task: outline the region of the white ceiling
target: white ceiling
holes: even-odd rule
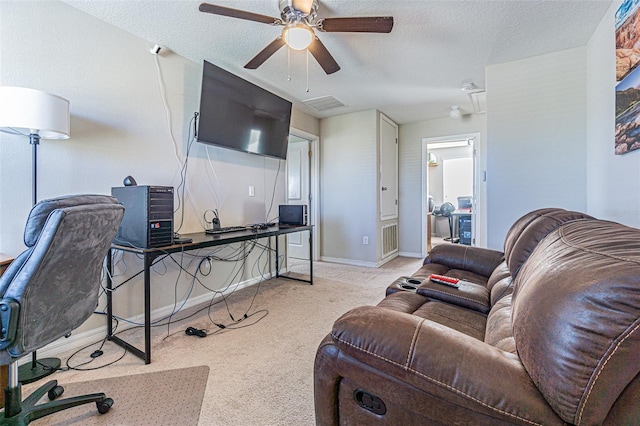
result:
[[[115,26],[198,63],[207,60],[290,100],[298,108],[318,118],[376,108],[400,124],[448,116],[450,106],[458,104],[465,113],[473,112],[471,100],[461,89],[463,82],[472,81],[484,90],[485,66],[585,45],[611,4],[611,0],[546,0],[401,1],[394,0],[321,0],[317,17],[394,16],[394,27],[390,34],[344,33],[316,33],[341,67],[340,71],[327,76],[310,55],[309,60],[307,93],[306,53],[292,51],[290,71],[287,65],[287,49],[281,49],[256,70],[247,70],[242,67],[280,33],[281,28],[255,22],[202,13],[198,9],[201,0],[63,0],[69,4]],[[208,0],[215,4],[279,18],[278,0]],[[332,95],[346,106],[320,112],[301,104],[305,100]]]

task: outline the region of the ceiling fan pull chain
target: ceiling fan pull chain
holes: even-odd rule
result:
[[[290,58],[291,48],[289,47],[287,47],[287,81],[291,81],[290,65],[291,63]]]
[[[306,91],[308,94],[309,90],[309,51],[310,50],[306,49]]]

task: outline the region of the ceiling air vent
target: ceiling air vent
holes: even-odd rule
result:
[[[486,92],[482,91],[483,92],[478,92],[469,94],[470,98],[471,98],[475,114],[476,113],[486,113]]]
[[[303,104],[319,111],[324,111],[340,107],[345,106],[344,104],[332,96],[326,96],[322,97],[316,98],[302,101]]]

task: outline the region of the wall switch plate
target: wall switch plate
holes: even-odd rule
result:
[[[362,244],[364,245],[368,245],[369,243],[369,241],[368,236],[363,236]]]
[[[255,195],[255,187],[252,185],[250,185],[249,188],[249,195],[250,197],[254,197]]]

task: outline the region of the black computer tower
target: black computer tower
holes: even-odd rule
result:
[[[467,215],[459,217],[459,243],[466,245],[471,245],[472,227],[472,223],[471,216],[465,216]]]
[[[173,224],[174,188],[162,186],[141,186],[113,187],[111,192],[125,208],[125,213],[116,237],[114,243],[121,245],[126,245],[141,248],[147,248],[165,246],[173,244]]]

